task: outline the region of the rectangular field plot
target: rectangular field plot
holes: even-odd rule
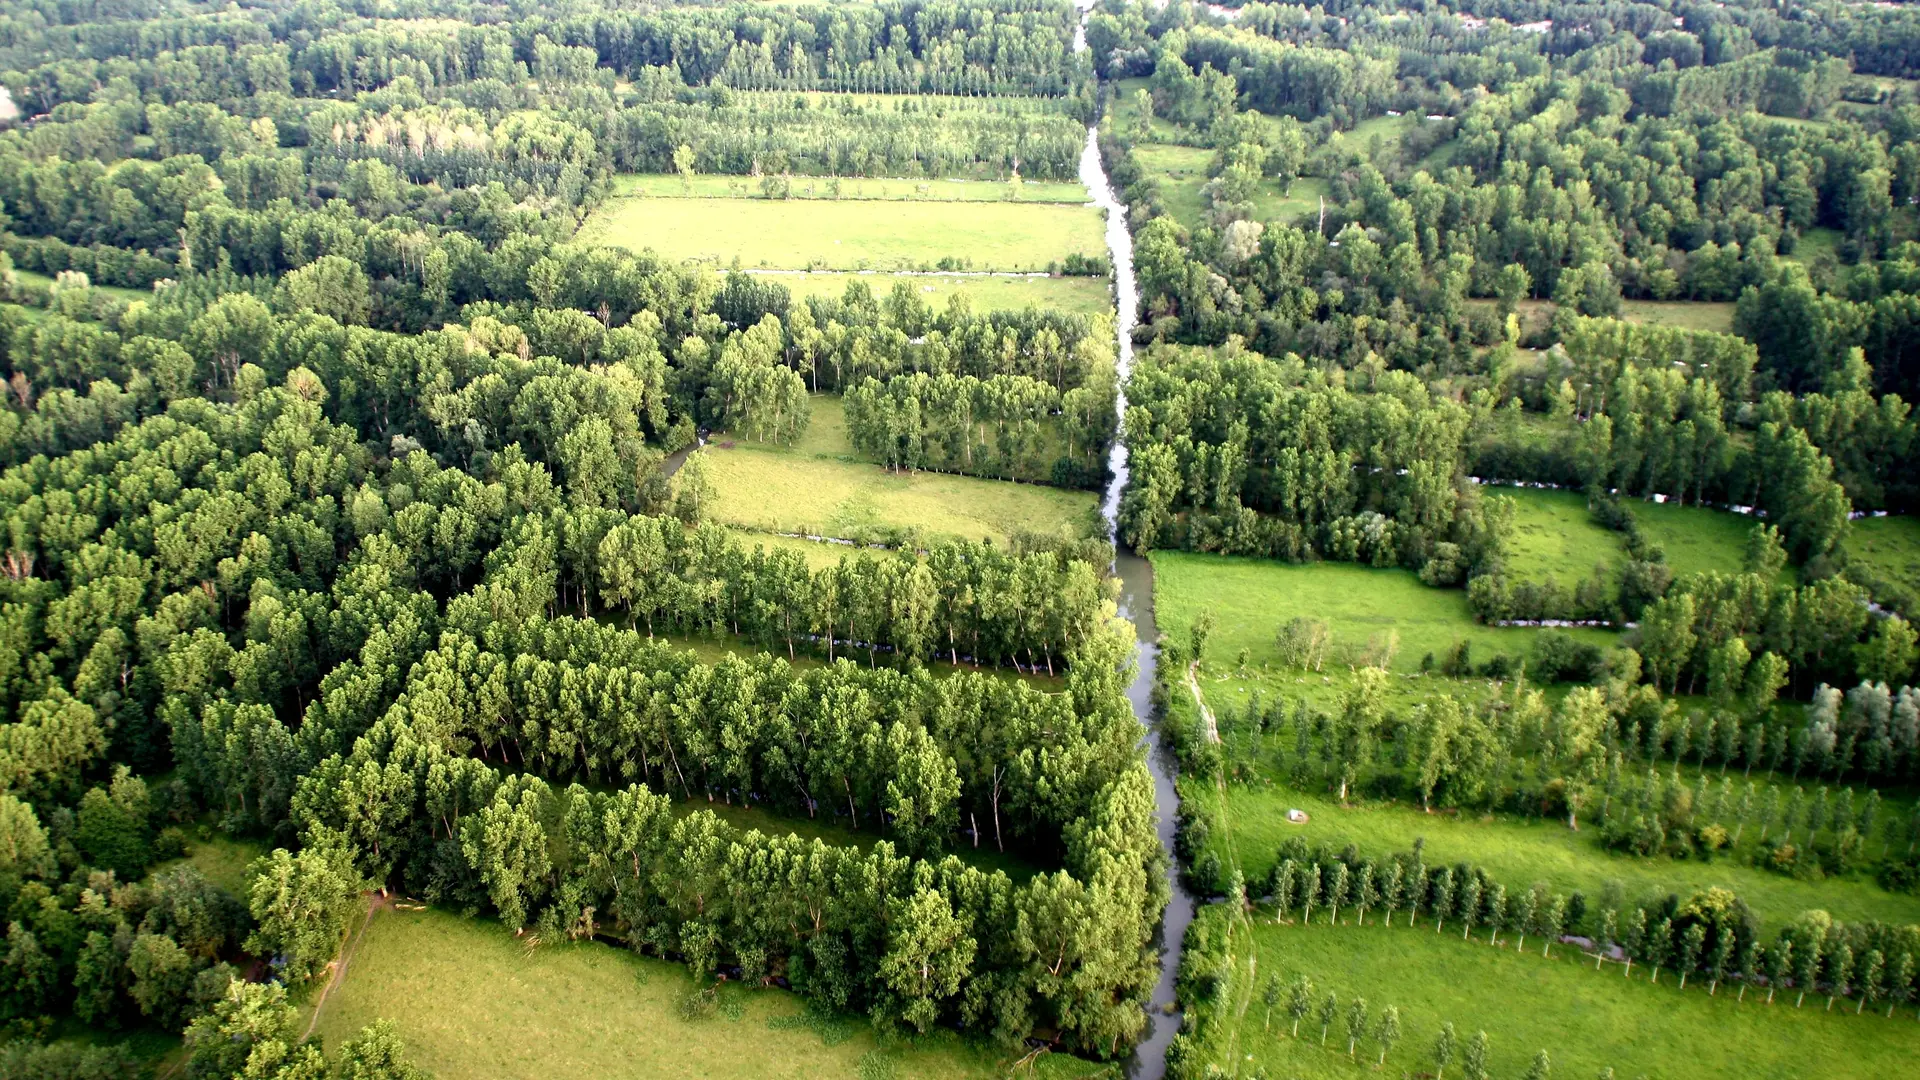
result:
[[[1598,822],[1583,820],[1580,832],[1568,829],[1564,820],[1461,812],[1422,813],[1416,794],[1406,803],[1363,802],[1341,807],[1330,792],[1310,793],[1283,783],[1269,789],[1234,785],[1227,789],[1227,812],[1243,872],[1256,881],[1273,866],[1279,845],[1296,836],[1337,850],[1354,843],[1364,856],[1377,859],[1412,847],[1415,838],[1424,838],[1423,855],[1433,866],[1463,862],[1479,865],[1511,890],[1544,880],[1561,892],[1581,891],[1592,901],[1611,879],[1620,883],[1629,901],[1675,893],[1683,897],[1714,886],[1729,889],[1747,903],[1770,932],[1807,910],[1821,909],[1846,922],[1877,920],[1903,926],[1920,918],[1920,897],[1889,893],[1867,877],[1803,881],[1726,856],[1712,861],[1633,857],[1601,848]],[[1305,810],[1311,819],[1301,826],[1287,822],[1286,812],[1295,808]],[[1273,746],[1291,745],[1291,730],[1270,738]],[[1757,821],[1747,831],[1747,842],[1757,840]]]
[[[1016,185],[1005,181],[982,180],[795,176],[788,179],[788,198],[800,200],[879,201],[934,201],[1085,204],[1090,195],[1080,182],[1024,181]],[[617,175],[611,180],[615,197],[685,198],[763,197],[760,178],[723,175],[695,175],[689,183],[676,174],[633,173]]]
[[[1534,629],[1489,627],[1473,621],[1464,590],[1433,588],[1422,583],[1411,571],[1373,568],[1334,562],[1295,565],[1269,560],[1174,552],[1154,552],[1155,600],[1161,631],[1180,636],[1203,611],[1212,610],[1217,623],[1207,646],[1208,661],[1224,669],[1232,667],[1239,649],[1248,649],[1249,663],[1280,665],[1276,631],[1293,617],[1324,620],[1335,646],[1360,646],[1391,631],[1398,635],[1398,648],[1391,666],[1397,672],[1417,671],[1426,652],[1441,656],[1457,640],[1471,641],[1474,654],[1482,661],[1502,652],[1524,658],[1540,631]],[[1566,632],[1605,647],[1615,639],[1607,630],[1579,629]],[[1346,663],[1329,656],[1326,668],[1346,671]]]
[[[1098,509],[1095,493],[923,472],[915,474],[892,473],[870,463],[738,442],[715,442],[708,449],[708,474],[714,484],[716,520],[757,530],[855,538],[878,536],[887,532],[919,530],[926,538],[990,539],[1002,545],[1019,532],[1057,533],[1066,528],[1076,535],[1089,532]]]
[[[612,200],[595,211],[580,231],[579,239],[639,250],[647,247],[673,258],[710,260],[722,266],[803,269],[880,270],[933,269],[945,258],[964,270],[1041,271],[1073,254],[1092,256],[1104,254],[1102,213],[1090,206],[1032,204],[778,200],[718,198],[653,199],[633,197]]]
[[[946,1031],[882,1049],[864,1019],[808,1016],[801,998],[778,989],[750,990],[735,982],[719,985],[719,1007],[704,1018],[686,1019],[679,1005],[695,987],[684,968],[607,944],[552,942],[534,947],[493,920],[464,919],[445,912],[389,910],[377,914],[352,952],[347,974],[327,999],[316,1031],[334,1048],[378,1018],[393,1020],[413,1062],[442,1080],[548,1080],[553,1077],[644,1078],[784,1078],[895,1075],[957,1080],[1004,1075],[1008,1063]],[[1062,1078],[1099,1074],[1089,1063],[1053,1053],[1040,1059],[1041,1075]]]
[[[796,300],[812,296],[842,297],[850,280],[865,282],[876,299],[888,296],[898,282],[906,282],[937,312],[944,311],[951,295],[965,294],[975,313],[1024,309],[1030,306],[1086,315],[1111,313],[1114,307],[1106,278],[1082,276],[1064,277],[1014,277],[947,275],[897,275],[878,273],[817,272],[801,274],[774,274],[766,278],[785,286]]]
[[[1583,495],[1566,491],[1497,487],[1488,487],[1487,493],[1513,499],[1516,505],[1515,531],[1508,548],[1507,569],[1519,580],[1537,581],[1551,573],[1567,589],[1591,574],[1596,564],[1606,565],[1611,573],[1626,557],[1623,535],[1607,529],[1592,518]],[[1624,503],[1633,512],[1644,535],[1664,550],[1667,562],[1677,577],[1702,572],[1739,573],[1743,566],[1745,541],[1756,521],[1724,510],[1630,499]]]
[[[1264,1067],[1268,1075],[1316,1080],[1372,1073],[1380,1048],[1371,1037],[1361,1039],[1355,1059],[1348,1056],[1344,1020],[1349,1001],[1365,996],[1374,1017],[1388,1004],[1400,1010],[1402,1040],[1387,1055],[1384,1076],[1431,1076],[1438,1071],[1431,1051],[1442,1022],[1454,1024],[1458,1038],[1453,1063],[1440,1075],[1461,1076],[1460,1051],[1477,1030],[1489,1033],[1488,1073],[1496,1077],[1520,1077],[1540,1049],[1549,1052],[1553,1077],[1592,1078],[1605,1068],[1621,1078],[1741,1080],[1754,1077],[1876,1078],[1908,1075],[1916,1039],[1910,1007],[1888,1020],[1881,1007],[1856,1016],[1851,1006],[1825,1011],[1825,998],[1810,995],[1801,1009],[1788,994],[1767,1005],[1766,994],[1723,984],[1711,996],[1703,980],[1691,980],[1683,992],[1670,972],[1651,986],[1639,964],[1628,979],[1616,963],[1599,971],[1573,947],[1555,946],[1548,960],[1535,939],[1520,953],[1503,934],[1503,947],[1490,946],[1483,929],[1464,942],[1456,925],[1437,935],[1430,920],[1422,927],[1379,925],[1330,927],[1317,911],[1314,926],[1255,924],[1251,931],[1258,982],[1277,972],[1285,983],[1301,973],[1313,980],[1316,1000],[1331,990],[1341,1007],[1323,1048],[1317,1019],[1308,1016],[1293,1039],[1283,1000],[1269,1024],[1248,970],[1246,932],[1235,936],[1234,1008],[1251,997],[1243,1014],[1233,1021],[1242,1077]]]
[[[1874,517],[1853,521],[1846,544],[1847,555],[1866,572],[1856,578],[1881,580],[1899,587],[1912,597],[1920,594],[1920,520],[1909,516]]]

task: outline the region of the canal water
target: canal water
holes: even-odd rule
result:
[[[1101,508],[1118,553],[1113,570],[1121,585],[1120,612],[1136,629],[1138,673],[1127,693],[1142,726],[1155,787],[1159,837],[1167,858],[1170,898],[1158,938],[1160,969],[1149,1007],[1149,1027],[1127,1072],[1139,1080],[1162,1080],[1168,1046],[1181,1027],[1181,1017],[1174,1007],[1174,987],[1184,934],[1194,915],[1195,903],[1180,881],[1173,847],[1177,793],[1174,784],[1176,769],[1171,751],[1160,741],[1153,723],[1151,692],[1158,655],[1151,566],[1145,559],[1122,550],[1117,537],[1118,504],[1128,477],[1128,450],[1118,437],[1110,452],[1110,480]],[[1080,163],[1080,177],[1106,216],[1106,241],[1112,264],[1116,304],[1117,360],[1120,388],[1116,406],[1123,420],[1126,408],[1125,385],[1133,360],[1132,332],[1137,316],[1137,294],[1133,268],[1133,248],[1124,208],[1110,185],[1098,148],[1096,131],[1090,127]],[[1094,0],[1079,0],[1082,22],[1075,39],[1075,50],[1085,50],[1085,27]]]

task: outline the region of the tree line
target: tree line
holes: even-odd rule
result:
[[[847,435],[858,451],[890,468],[911,471],[924,469],[1011,480],[1046,480],[1063,487],[1097,487],[1105,475],[1103,455],[1116,429],[1111,379],[1103,380],[1062,393],[1031,377],[1000,375],[984,380],[968,375],[911,373],[883,382],[870,378],[849,388],[844,399]]]
[[[1461,470],[1470,415],[1459,403],[1435,395],[1405,373],[1385,373],[1371,393],[1356,393],[1316,377],[1297,361],[1280,364],[1230,346],[1220,351],[1154,348],[1141,353],[1129,381],[1126,427],[1133,450],[1130,481],[1120,508],[1120,535],[1137,550],[1169,546],[1302,560],[1320,557],[1419,569],[1436,584],[1456,584],[1493,557],[1505,527],[1498,500],[1480,500]]]

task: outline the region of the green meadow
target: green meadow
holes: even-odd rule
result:
[[[721,983],[711,1012],[691,1018],[681,1007],[695,987],[684,967],[597,942],[539,941],[515,936],[494,920],[468,919],[442,911],[393,909],[378,911],[353,950],[345,977],[327,998],[316,1027],[328,1045],[337,1045],[377,1018],[394,1021],[413,1061],[441,1080],[543,1080],[555,1076],[640,1080],[782,1078],[906,1076],[943,1080],[1005,1076],[1012,1057],[944,1032],[908,1042],[882,1042],[863,1018],[809,1014],[799,998],[782,990]],[[1060,1055],[1041,1055],[1035,1075],[1058,1078],[1105,1076],[1107,1069]]]
[[[945,258],[960,270],[1041,271],[1071,255],[1104,255],[1102,214],[1091,206],[1002,202],[960,203],[925,201],[806,201],[729,198],[624,198],[611,199],[593,212],[578,234],[580,239],[638,250],[648,248],[672,258],[704,260],[726,267],[857,270],[933,269]]]
[[[1723,984],[1713,993],[1697,979],[1682,990],[1670,972],[1651,985],[1644,968],[1605,964],[1600,971],[1574,947],[1560,946],[1546,959],[1535,941],[1517,952],[1509,935],[1497,948],[1481,930],[1468,939],[1405,923],[1327,926],[1317,913],[1315,926],[1243,924],[1234,935],[1234,1015],[1215,1042],[1231,1050],[1239,1075],[1334,1080],[1373,1075],[1431,1076],[1438,1072],[1432,1048],[1443,1022],[1454,1024],[1458,1041],[1447,1075],[1460,1076],[1465,1045],[1479,1030],[1488,1033],[1488,1073],[1495,1077],[1520,1077],[1543,1048],[1550,1054],[1552,1076],[1586,1080],[1610,1068],[1612,1077],[1660,1080],[1907,1075],[1919,1038],[1910,1006],[1890,1020],[1881,1008],[1856,1015],[1851,1006],[1825,1011],[1824,999],[1810,997],[1801,1009],[1786,995],[1766,1004],[1766,994]],[[1258,989],[1276,975],[1285,985],[1301,974],[1312,980],[1316,1003],[1330,991],[1338,998],[1339,1014],[1323,1046],[1318,1020],[1308,1016],[1295,1039],[1283,1002],[1269,1019]],[[1353,998],[1364,997],[1374,1023],[1349,1058],[1344,1017]],[[1383,1070],[1378,1064],[1381,1047],[1371,1035],[1380,1013],[1389,1004],[1399,1011],[1401,1038],[1388,1052]]]

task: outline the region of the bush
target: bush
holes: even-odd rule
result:
[[[1604,675],[1605,659],[1603,651],[1597,646],[1576,640],[1570,635],[1558,630],[1542,631],[1536,640],[1529,666],[1529,672],[1536,680],[1548,682],[1594,683]]]

